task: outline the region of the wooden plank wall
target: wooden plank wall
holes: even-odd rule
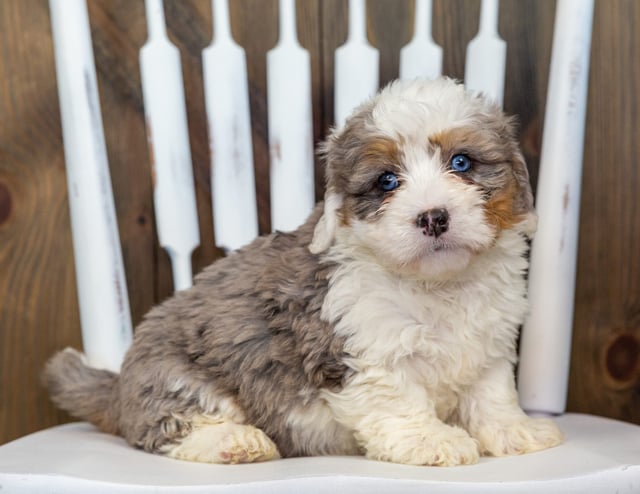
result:
[[[47,356],[64,347],[81,345],[66,189],[66,181],[47,0],[1,0],[0,5],[0,443],[69,419],[53,408],[39,384],[38,374]],[[601,414],[640,424],[640,231],[639,172],[640,67],[640,2],[631,0],[596,0],[585,158],[584,185],[569,410]],[[88,0],[106,136],[134,323],[154,304],[172,293],[168,257],[158,247],[155,231],[137,54],[146,37],[143,0]],[[536,183],[555,4],[554,0],[502,0],[499,30],[508,43],[505,109],[520,116],[523,147]],[[211,40],[210,0],[165,0],[170,36],[182,52],[202,243],[193,256],[196,271],[220,256],[212,241],[209,161],[203,99],[201,51]],[[232,0],[231,11],[234,37],[247,49],[261,232],[269,231],[269,204],[265,54],[277,41],[277,2],[273,0]],[[333,119],[333,52],[346,38],[346,0],[298,0],[298,21],[301,43],[311,52],[315,139],[321,141]],[[369,0],[369,39],[381,52],[380,83],[385,83],[398,75],[398,49],[412,37],[412,0]],[[476,32],[480,0],[435,0],[434,36],[444,47],[444,72],[462,79],[466,44]],[[322,197],[322,167],[318,163],[316,196]]]

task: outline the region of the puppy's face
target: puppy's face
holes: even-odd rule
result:
[[[311,249],[318,253],[336,241],[376,257],[377,261],[398,272],[427,279],[443,279],[466,268],[475,255],[491,247],[504,229],[512,229],[531,234],[535,223],[527,169],[515,139],[512,121],[490,102],[465,92],[462,86],[447,79],[394,83],[356,111],[343,127],[330,137],[325,149],[327,165],[327,190],[324,215],[317,227]]]

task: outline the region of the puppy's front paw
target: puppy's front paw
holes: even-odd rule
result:
[[[482,453],[497,456],[517,455],[542,450],[556,446],[563,442],[563,434],[553,421],[546,419],[536,419],[525,417],[512,422],[493,424],[481,428],[477,435]]]
[[[382,448],[371,445],[367,449],[366,457],[373,459],[405,464],[437,466],[455,466],[476,463],[479,457],[479,453],[477,441],[471,437],[461,428],[442,425],[436,428],[426,430],[419,434],[404,434],[399,438],[389,437],[381,444]]]

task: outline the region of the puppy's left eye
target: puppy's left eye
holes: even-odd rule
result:
[[[450,161],[450,166],[453,171],[463,173],[469,171],[471,168],[471,161],[469,157],[463,154],[457,154],[452,157]]]
[[[378,184],[381,189],[386,192],[389,192],[395,189],[399,186],[399,181],[397,175],[391,172],[384,172],[378,179]]]

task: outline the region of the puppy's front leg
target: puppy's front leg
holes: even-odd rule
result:
[[[536,419],[528,417],[519,407],[512,366],[507,360],[497,362],[485,372],[479,381],[470,387],[467,392],[460,396],[459,413],[463,425],[478,442],[482,453],[497,456],[521,454],[546,449],[560,444],[563,440],[563,434],[551,420],[540,418]]]
[[[404,464],[423,465],[452,466],[477,462],[479,455],[477,443],[466,431],[458,427],[447,425],[437,418],[434,405],[423,388],[406,382],[399,376],[377,375],[373,372],[360,372],[340,393],[332,393],[326,398],[338,420],[344,425],[354,431],[354,436],[368,458]]]

